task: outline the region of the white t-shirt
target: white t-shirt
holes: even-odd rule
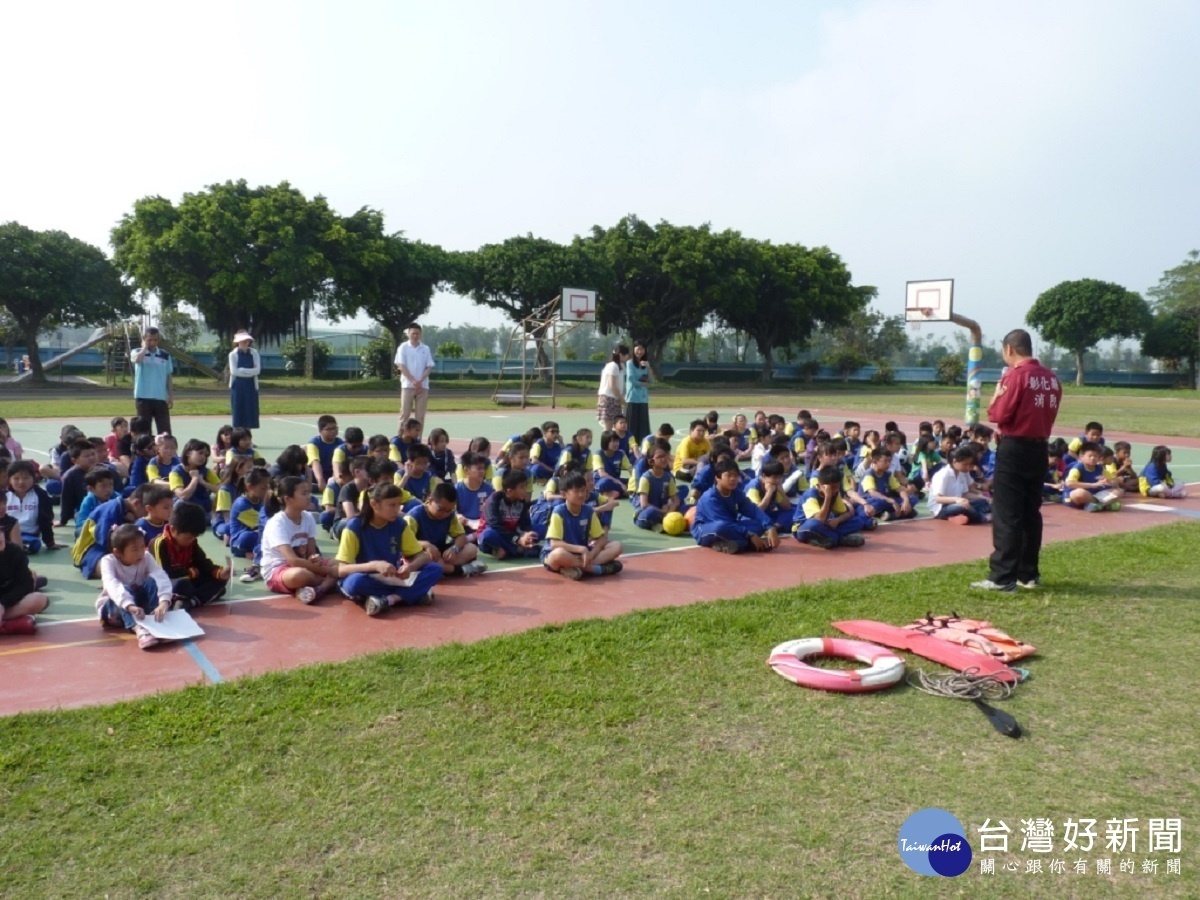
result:
[[[936,516],[946,504],[937,502],[937,496],[941,496],[965,498],[972,487],[971,473],[962,473],[955,471],[951,465],[947,464],[933,474],[930,482],[928,498],[931,513]]]
[[[397,367],[402,366],[414,375],[418,375],[435,365],[432,354],[427,345],[420,342],[414,347],[409,341],[405,341],[398,349],[395,356],[394,363]],[[401,373],[401,388],[412,388],[416,382]],[[425,388],[429,389],[429,378],[427,374],[420,384]]]
[[[603,367],[598,395],[611,397],[620,401],[624,401],[624,377],[620,365],[616,362],[611,361]]]
[[[261,566],[264,579],[268,579],[278,570],[286,565],[286,559],[277,548],[287,545],[302,557],[310,539],[316,539],[316,523],[311,513],[307,511],[301,512],[301,519],[299,523],[294,522],[281,510],[267,521],[261,541]]]
[[[23,498],[11,491],[7,492],[6,508],[7,514],[17,520],[22,535],[39,535],[39,523],[40,499],[36,491],[31,488]]]

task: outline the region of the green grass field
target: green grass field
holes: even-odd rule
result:
[[[1200,691],[1187,672],[1199,627],[1200,523],[1182,523],[1138,533],[1050,546],[1043,555],[1046,590],[1006,597],[970,597],[963,591],[977,564],[808,587],[544,629],[466,646],[397,652],[78,711],[25,714],[0,720],[0,862],[5,896],[613,896],[654,893],[719,896],[1200,896],[1191,814],[1200,806],[1195,769]],[[1020,721],[1027,735],[1016,741],[997,735],[974,707],[901,687],[858,697],[807,691],[776,677],[763,663],[772,646],[791,637],[832,634],[829,621],[852,616],[902,622],[931,609],[986,617],[1040,649],[1028,665],[1034,677],[1000,705]],[[1182,873],[1166,874],[1168,853],[1062,853],[1057,835],[1043,875],[1023,872],[1033,854],[1019,851],[1022,818],[1080,819],[1139,818],[1143,843],[1149,817],[1183,817]],[[947,808],[964,823],[973,848],[984,819],[1004,820],[1013,831],[1012,854],[995,854],[997,875],[980,875],[978,861],[958,880],[937,881],[908,872],[895,851],[899,826],[915,810],[930,806]],[[1137,859],[1138,875],[1117,872],[1123,856]],[[1095,860],[1111,857],[1113,875],[1096,875]],[[1065,858],[1068,874],[1051,874],[1050,859]],[[1158,859],[1158,874],[1141,874],[1143,859]],[[1078,858],[1088,859],[1087,875],[1071,871]]]

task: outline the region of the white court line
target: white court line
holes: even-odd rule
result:
[[[271,417],[272,420],[287,423],[301,425],[307,427],[315,428],[315,421],[311,421],[305,422],[276,417]]]

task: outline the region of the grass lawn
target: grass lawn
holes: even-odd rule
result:
[[[1200,805],[1195,768],[1200,690],[1187,669],[1199,627],[1200,523],[1183,523],[1136,533],[1050,546],[1043,555],[1047,589],[1015,596],[968,596],[965,586],[978,564],[814,586],[549,628],[471,645],[396,652],[93,709],[21,715],[0,720],[0,872],[6,896],[608,896],[654,892],[714,896],[1092,896],[1200,896],[1192,814]],[[1027,731],[1018,742],[997,735],[973,706],[901,688],[860,696],[825,694],[792,686],[763,665],[771,646],[788,638],[831,634],[830,620],[864,617],[901,623],[930,609],[988,618],[1041,650],[1028,664],[1034,677],[1003,705]],[[978,862],[958,880],[941,883],[909,872],[895,852],[899,826],[912,811],[941,805],[959,817],[977,854],[977,829],[988,817],[1012,828],[1011,856],[997,855],[996,875],[980,875]],[[1183,816],[1182,874],[1166,874],[1168,854],[1147,852],[1147,819]],[[1024,874],[1031,853],[1019,853],[1021,818],[1053,819],[1055,852],[1042,856],[1045,874]],[[1061,853],[1061,825],[1068,817],[1097,819],[1101,845],[1091,853]],[[1115,855],[1103,849],[1104,819],[1139,818],[1138,851]],[[1095,860],[1111,857],[1113,875],[1096,874]],[[1119,874],[1123,857],[1137,859],[1138,874]],[[1143,859],[1158,859],[1159,874],[1141,874]],[[1066,859],[1066,875],[1048,871],[1053,858]],[[1080,857],[1089,860],[1087,875],[1071,871]]]
[[[754,390],[742,385],[726,388],[657,386],[651,397],[651,422],[659,422],[654,410],[676,407],[712,407],[720,410],[743,409],[751,415],[759,407],[792,417],[799,408],[832,409],[876,414],[883,409],[896,416],[938,417],[961,422],[964,400],[963,390],[931,385],[870,386],[821,384],[788,389]],[[1200,392],[1179,390],[1159,391],[1139,389],[1066,386],[1058,427],[1073,437],[1089,421],[1098,420],[1114,431],[1200,437]],[[354,382],[306,382],[302,379],[286,379],[263,386],[262,415],[303,415],[398,412],[398,391],[371,391]],[[65,421],[83,416],[133,414],[126,390],[80,388],[80,394],[64,397],[57,393],[31,397],[31,389],[18,386],[0,394],[0,416],[8,419],[53,418]],[[489,398],[494,381],[452,382],[434,385],[429,402],[430,411],[493,410],[498,408]],[[208,389],[200,384],[178,399],[172,412],[177,415],[229,415],[228,397],[224,389]],[[595,409],[592,386],[570,381],[559,396],[559,409]]]

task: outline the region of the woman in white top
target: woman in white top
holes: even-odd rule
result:
[[[259,410],[258,377],[261,371],[259,352],[251,347],[253,339],[247,331],[239,331],[234,337],[234,348],[229,355],[230,388],[232,427],[241,427],[254,430],[259,428]]]
[[[625,393],[624,388],[624,368],[631,355],[629,347],[620,343],[614,350],[609,362],[603,368],[598,392],[597,413],[598,420],[603,430],[612,430],[618,417],[622,416]]]

